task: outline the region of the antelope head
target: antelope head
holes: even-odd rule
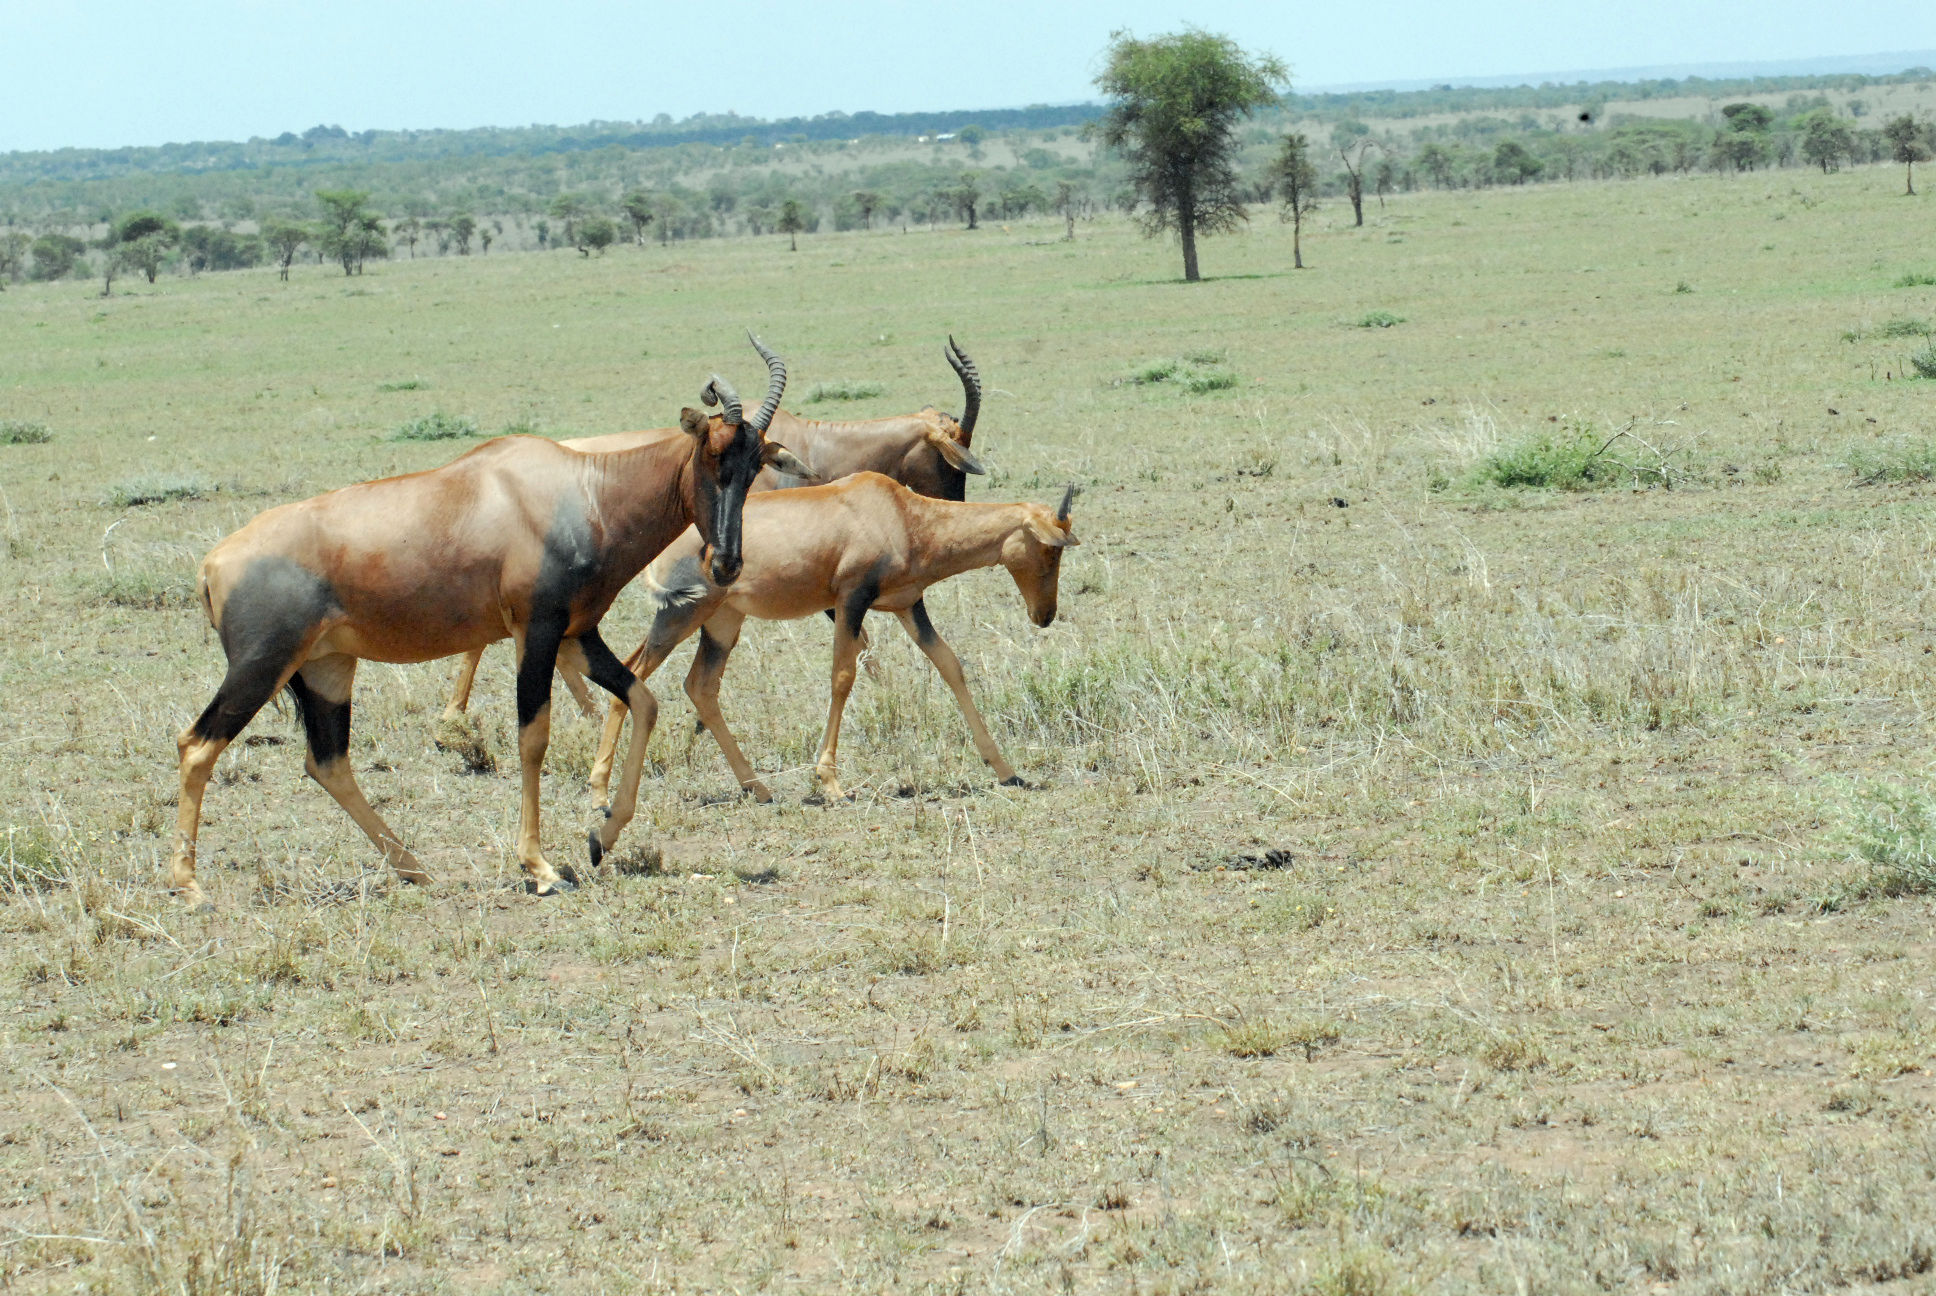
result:
[[[1034,625],[1046,628],[1056,619],[1060,563],[1063,550],[1080,543],[1071,530],[1070,511],[1076,488],[1071,484],[1054,514],[1041,505],[1023,504],[1023,525],[1010,535],[1002,548],[1002,561],[1022,595]]]
[[[709,575],[716,586],[730,585],[740,573],[742,512],[748,488],[763,466],[773,465],[777,470],[811,477],[810,470],[781,445],[765,441],[765,432],[777,410],[788,377],[784,362],[749,333],[749,339],[769,368],[769,388],[759,409],[747,417],[736,393],[727,381],[715,373],[699,395],[703,406],[720,408],[714,416],[688,407],[681,412],[681,428],[694,439],[691,478],[691,509],[694,522],[706,547]]]

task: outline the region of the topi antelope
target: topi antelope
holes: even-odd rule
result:
[[[1021,784],[995,744],[970,697],[958,659],[927,617],[923,598],[928,587],[958,574],[1000,563],[1015,581],[1035,625],[1046,627],[1055,619],[1061,551],[1078,543],[1068,518],[1075,487],[1070,487],[1056,513],[1034,503],[966,503],[928,499],[880,474],[865,471],[837,483],[749,497],[744,514],[743,567],[739,580],[727,588],[705,577],[700,537],[688,530],[651,563],[643,577],[656,611],[646,642],[627,662],[640,678],[649,678],[675,647],[698,629],[702,642],[684,686],[704,726],[711,731],[741,784],[762,802],[771,798],[728,730],[717,704],[718,686],[745,619],[790,620],[828,609],[836,614],[830,714],[815,766],[822,793],[829,801],[842,796],[834,768],[842,713],[854,680],[864,615],[871,610],[892,611],[950,688],[973,736],[977,751],[1004,785]],[[615,708],[606,725],[594,785],[607,775],[625,711]],[[631,749],[655,719],[649,709],[638,714]]]
[[[927,496],[958,501],[965,498],[966,475],[985,472],[970,448],[982,394],[978,368],[950,335],[944,355],[964,388],[964,412],[958,420],[930,406],[915,414],[860,421],[827,421],[800,419],[780,409],[767,430],[767,440],[784,446],[807,467],[803,474],[766,468],[756,478],[748,493],[796,487],[815,481],[831,481],[863,471],[880,472]],[[655,430],[567,440],[559,444],[585,452],[619,451],[677,435],[676,430]],[[472,650],[460,667],[442,720],[447,724],[465,714],[483,649]],[[566,670],[563,678],[582,709],[590,714],[591,702],[582,679]],[[609,775],[610,753],[605,752],[601,768]],[[595,777],[595,789],[602,794],[605,780]]]
[[[741,512],[749,484],[762,467],[801,468],[786,449],[762,439],[786,385],[785,365],[754,340],[770,371],[766,400],[750,418],[726,381],[714,375],[700,395],[721,414],[682,409],[679,435],[627,451],[587,455],[538,437],[498,437],[439,469],[352,486],[266,511],[215,546],[201,565],[199,593],[228,659],[227,672],[212,702],[179,738],[181,789],[170,885],[178,895],[198,900],[195,860],[202,799],[217,757],[279,689],[289,688],[307,736],[306,771],[332,795],[406,882],[428,882],[417,861],[360,793],[348,759],[352,682],[359,661],[420,662],[467,651],[508,635],[516,642],[522,799],[517,851],[529,891],[544,896],[576,880],[572,868],[554,869],[539,850],[539,777],[548,741],[551,676],[560,660],[650,717],[657,701],[602,641],[597,626],[619,591],[670,541],[696,526],[709,581],[728,587],[741,571]],[[617,795],[588,842],[594,866],[633,814],[645,744],[633,741]]]

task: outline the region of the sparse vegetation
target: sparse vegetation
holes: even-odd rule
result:
[[[1197,395],[1234,388],[1238,385],[1237,376],[1226,368],[1227,354],[1221,350],[1200,350],[1149,364],[1120,381],[1136,386],[1166,385]]]
[[[43,444],[52,440],[52,433],[46,425],[40,422],[6,419],[0,421],[0,444],[8,445],[31,444]]]
[[[396,441],[440,441],[475,437],[479,435],[478,426],[473,419],[437,411],[408,420],[398,426],[389,439]]]
[[[886,389],[884,385],[876,382],[830,381],[812,384],[803,397],[803,403],[811,404],[835,401],[853,401],[869,399],[882,395]]]
[[[196,475],[173,473],[150,473],[122,481],[111,487],[102,502],[111,508],[130,508],[162,503],[205,499],[219,489],[212,481]]]
[[[1542,430],[1496,450],[1479,463],[1475,470],[1476,481],[1508,488],[1538,488],[1576,491],[1611,484],[1617,473],[1605,457],[1607,438],[1586,427],[1565,426],[1557,429]]]
[[[1383,309],[1368,312],[1359,317],[1356,322],[1357,326],[1363,328],[1389,328],[1404,322],[1404,317]]]
[[[1845,463],[1855,484],[1865,486],[1888,483],[1936,481],[1936,440],[1916,437],[1901,437],[1851,446],[1845,456]]]

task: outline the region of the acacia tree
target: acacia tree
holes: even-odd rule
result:
[[[1270,171],[1270,180],[1281,202],[1280,218],[1293,224],[1294,269],[1305,268],[1301,256],[1301,226],[1303,218],[1316,208],[1318,177],[1307,136],[1299,133],[1285,135]]]
[[[871,229],[871,220],[874,213],[881,208],[883,200],[880,193],[870,190],[859,190],[852,194],[853,200],[860,213],[864,229]]]
[[[1836,117],[1829,110],[1818,110],[1805,117],[1800,150],[1805,161],[1819,165],[1824,174],[1837,169],[1842,158],[1851,156],[1855,148],[1854,134],[1850,126]]]
[[[346,276],[361,272],[365,259],[387,257],[387,245],[380,217],[368,209],[369,192],[345,189],[317,191],[316,197],[324,212],[315,240],[323,253],[341,264]]]
[[[273,219],[264,223],[262,230],[262,237],[265,243],[272,251],[279,273],[279,279],[288,281],[290,267],[299,250],[312,236],[310,229],[299,223]]]
[[[631,225],[635,245],[643,247],[645,239],[645,228],[654,218],[653,201],[651,195],[642,189],[634,189],[623,196],[620,205],[622,214]]]
[[[1339,123],[1333,130],[1332,141],[1345,167],[1343,181],[1347,196],[1353,208],[1355,227],[1362,227],[1365,158],[1377,142],[1371,138],[1370,128],[1363,123],[1354,120]]]
[[[1912,115],[1904,114],[1885,122],[1881,132],[1891,147],[1892,160],[1906,165],[1906,195],[1913,196],[1913,168],[1915,163],[1930,160],[1930,151],[1923,138],[1924,132]]]
[[[957,185],[948,191],[955,210],[965,216],[967,230],[978,230],[977,211],[981,196],[978,173],[974,171],[965,171],[960,174]]]
[[[788,233],[790,241],[790,250],[797,252],[797,233],[805,227],[805,213],[803,205],[795,198],[786,198],[779,209],[776,227],[781,232]]]
[[[1182,246],[1185,282],[1198,282],[1197,235],[1228,231],[1248,217],[1238,195],[1236,123],[1256,109],[1276,103],[1288,74],[1284,63],[1272,56],[1250,57],[1227,37],[1192,29],[1176,34],[1138,41],[1126,31],[1113,32],[1098,86],[1112,103],[1094,128],[1106,145],[1124,154],[1137,196],[1148,204],[1144,225],[1149,236],[1174,228]]]
[[[1075,241],[1075,214],[1079,192],[1075,184],[1067,180],[1058,181],[1054,201],[1054,209],[1064,217],[1066,226],[1065,241]]]
[[[451,235],[460,256],[469,256],[471,243],[477,232],[477,221],[469,212],[461,212],[450,218],[449,225]]]
[[[151,283],[155,283],[165,252],[179,240],[180,230],[174,222],[155,212],[136,212],[112,226],[103,244],[106,249],[103,296],[108,296],[116,270],[140,273]]]
[[[583,252],[576,237],[576,224],[589,213],[589,206],[581,195],[566,193],[557,195],[550,204],[547,214],[563,222],[565,242]]]

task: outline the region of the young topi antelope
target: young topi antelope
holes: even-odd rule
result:
[[[641,678],[648,678],[679,643],[698,629],[702,642],[684,686],[704,726],[711,731],[742,786],[762,802],[771,798],[732,736],[717,705],[718,686],[745,619],[788,620],[828,609],[836,612],[830,712],[815,766],[822,792],[830,800],[842,796],[835,769],[840,720],[854,680],[864,615],[871,610],[892,611],[952,690],[980,754],[1004,785],[1021,783],[991,738],[968,692],[959,661],[927,616],[923,599],[928,587],[963,572],[1001,564],[1012,576],[1035,624],[1046,628],[1056,616],[1061,551],[1078,543],[1070,527],[1071,486],[1055,514],[1035,503],[966,503],[929,499],[882,475],[869,472],[827,485],[749,497],[743,517],[743,572],[730,588],[707,579],[701,563],[702,541],[689,530],[652,562],[643,577],[656,611],[647,641],[627,662]],[[600,763],[606,773],[625,713],[614,708],[601,743]],[[631,742],[654,722],[654,712],[641,712]]]
[[[959,420],[930,406],[914,414],[855,421],[824,421],[799,418],[779,409],[766,432],[768,442],[784,446],[807,468],[803,475],[765,467],[749,489],[749,494],[839,479],[861,471],[878,471],[927,496],[958,501],[965,498],[966,475],[986,471],[970,449],[982,394],[979,372],[972,358],[949,336],[943,355],[962,383],[965,409]],[[559,444],[585,452],[606,452],[629,449],[679,435],[674,428],[564,440]],[[465,713],[483,649],[468,654],[457,675],[442,721],[452,722]],[[567,670],[563,678],[581,707],[589,713],[592,707],[582,679]],[[602,795],[606,787],[601,779],[594,787]],[[603,768],[609,774],[609,752]]]
[[[210,704],[179,738],[181,791],[170,886],[184,898],[200,898],[194,864],[202,799],[218,756],[277,690],[288,687],[307,734],[307,769],[365,832],[400,878],[421,884],[428,876],[358,789],[348,758],[352,684],[358,661],[419,662],[464,652],[509,634],[519,655],[517,700],[523,793],[517,851],[529,891],[543,896],[576,880],[572,868],[554,869],[539,850],[539,777],[548,741],[551,675],[561,659],[650,718],[657,701],[599,638],[598,623],[618,593],[667,542],[696,526],[709,581],[728,587],[741,571],[741,512],[749,484],[764,465],[799,468],[785,448],[762,441],[785,385],[785,364],[754,340],[770,370],[766,402],[749,419],[726,382],[715,375],[700,394],[720,415],[682,410],[679,437],[618,453],[584,454],[538,437],[501,437],[441,468],[352,486],[266,511],[215,546],[201,566],[200,595],[228,659],[227,674]],[[617,796],[588,842],[594,866],[633,813],[645,745],[632,742]]]

